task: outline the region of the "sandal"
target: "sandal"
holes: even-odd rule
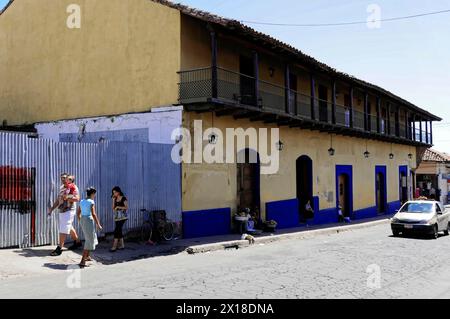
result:
[[[117,250],[117,248],[112,248],[111,247],[110,252],[116,252]]]
[[[62,254],[62,250],[58,245],[57,248],[49,255],[54,256],[58,256]]]

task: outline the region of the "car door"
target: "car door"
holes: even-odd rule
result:
[[[439,204],[437,202],[435,205],[436,214],[437,214],[438,227],[439,231],[446,229],[446,217],[441,208]]]
[[[441,203],[439,203],[437,204],[443,213],[442,217],[442,221],[443,227],[444,230],[448,228],[449,223],[450,219],[450,209],[446,209]]]

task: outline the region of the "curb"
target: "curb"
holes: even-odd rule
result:
[[[326,228],[283,234],[255,238],[255,244],[264,244],[291,239],[302,239],[311,238],[320,235],[329,235],[354,230],[366,228],[389,223],[390,219],[386,219],[363,223],[353,225],[349,225]],[[244,248],[253,245],[247,240],[235,240],[231,241],[221,242],[216,243],[190,246],[185,251],[190,254],[204,253],[213,251]]]

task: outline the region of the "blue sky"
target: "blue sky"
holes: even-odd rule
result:
[[[365,25],[330,27],[292,27],[249,25],[258,30],[269,34],[294,46],[337,69],[378,85],[443,118],[443,123],[434,126],[435,148],[450,153],[450,12],[444,14],[391,22],[382,22],[380,29],[370,29]],[[369,15],[366,10],[369,4],[377,4],[381,9],[381,19],[450,9],[450,0],[421,1],[417,0],[338,0],[207,0],[179,0],[181,2],[197,8],[240,20],[304,24],[313,23],[328,23],[354,21],[365,21]],[[0,0],[0,8],[9,1]]]

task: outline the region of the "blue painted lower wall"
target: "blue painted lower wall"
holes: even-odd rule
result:
[[[220,208],[218,209],[214,209],[194,211],[187,211],[182,213],[183,237],[186,238],[191,238],[209,236],[222,235],[231,233],[231,208]]]
[[[266,203],[266,220],[275,220],[277,223],[277,228],[281,229],[285,228],[298,227],[300,220],[298,199],[289,199],[291,200],[286,200],[270,202]]]
[[[400,209],[401,205],[401,202],[399,201],[396,201],[388,203],[388,213],[391,214],[395,213],[396,210]]]
[[[231,208],[220,208],[214,209],[194,211],[187,211],[182,213],[183,219],[183,232],[184,238],[190,238],[231,234]],[[273,220],[277,221],[277,228],[281,229],[298,227],[300,224],[299,207],[298,199],[291,199],[287,200],[277,201],[266,203],[266,220]],[[336,207],[319,210],[319,197],[313,197],[314,215],[314,219],[308,222],[310,225],[320,225],[338,222],[338,215]],[[359,220],[369,218],[377,217],[377,208],[374,206],[354,211],[352,220]],[[400,201],[395,201],[387,204],[388,210],[388,214],[392,214],[401,207]]]
[[[378,214],[376,205],[372,207],[370,207],[354,211],[353,218],[354,220],[358,220],[368,218],[372,218],[377,216]]]
[[[334,223],[338,222],[338,214],[337,209],[333,207],[334,208],[330,208],[316,211],[314,215],[314,217],[313,224],[317,225],[330,223]]]

